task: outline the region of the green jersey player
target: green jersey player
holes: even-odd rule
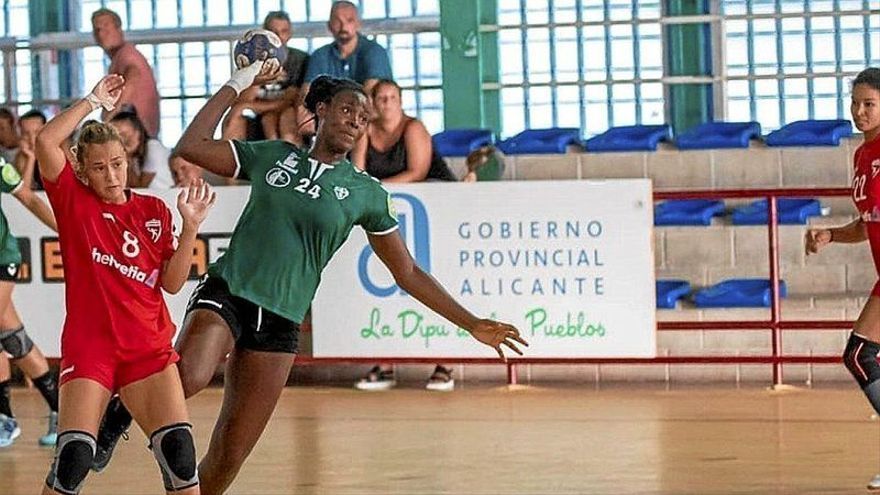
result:
[[[50,408],[48,433],[38,439],[39,445],[54,447],[57,437],[58,388],[55,374],[51,372],[45,357],[28,335],[12,301],[12,294],[22,261],[18,240],[11,232],[5,215],[0,209],[0,448],[11,446],[21,432],[11,407],[9,390],[11,378],[10,358],[34,383]],[[55,218],[48,204],[39,197],[23,182],[18,170],[0,157],[0,192],[12,194],[43,223],[53,230],[57,230]],[[20,153],[33,154],[32,146],[23,140]]]
[[[318,285],[321,272],[355,225],[364,229],[378,258],[386,265],[402,289],[504,356],[501,345],[521,354],[515,343],[527,345],[512,325],[478,318],[457,303],[435,280],[416,265],[400,235],[390,197],[379,182],[354,167],[346,157],[365,131],[368,120],[367,98],[361,86],[349,80],[321,77],[313,82],[303,105],[315,115],[317,132],[314,148],[305,151],[283,141],[245,143],[214,140],[214,131],[224,113],[243,89],[274,75],[273,69],[261,71],[260,62],[233,73],[232,80],[209,100],[192,121],[177,146],[177,152],[190,161],[223,176],[250,179],[252,193],[235,228],[226,253],[212,267],[192,296],[177,348],[181,356],[179,368],[187,397],[206,387],[219,361],[228,355],[223,405],[207,452],[199,465],[202,493],[222,493],[230,485],[264,429],[287,380],[296,353],[298,328]],[[116,438],[127,426],[118,404],[112,404],[104,423],[106,433],[99,436],[99,460],[105,464]]]

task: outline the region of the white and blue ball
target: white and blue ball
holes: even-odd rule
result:
[[[282,65],[287,54],[287,49],[283,46],[279,37],[273,32],[263,29],[253,29],[246,32],[242,38],[237,41],[233,51],[233,56],[235,64],[238,69],[249,66],[255,62],[261,60],[265,62],[271,59],[275,59]]]

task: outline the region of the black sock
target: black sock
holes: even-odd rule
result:
[[[56,380],[53,373],[51,371],[47,371],[44,375],[33,379],[33,382],[49,406],[52,412],[58,412],[58,388]]]
[[[6,380],[0,383],[0,414],[3,414],[10,418],[14,417],[11,409],[10,396],[10,380]]]

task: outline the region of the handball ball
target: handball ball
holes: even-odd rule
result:
[[[271,59],[275,59],[282,65],[287,54],[286,48],[282,46],[281,40],[277,35],[270,31],[262,29],[254,29],[246,32],[242,38],[238,40],[234,48],[233,56],[236,68],[240,69],[246,67],[259,60],[266,61]]]

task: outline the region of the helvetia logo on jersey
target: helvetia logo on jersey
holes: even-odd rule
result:
[[[430,242],[430,232],[429,219],[426,207],[418,198],[409,194],[395,193],[391,195],[393,199],[404,202],[408,206],[399,213],[389,199],[389,210],[397,215],[400,234],[409,247],[418,265],[427,273],[431,273]],[[370,246],[366,245],[361,252],[358,262],[358,275],[363,288],[369,293],[377,297],[388,297],[398,292],[403,293],[395,283],[384,288],[371,280],[368,269],[369,260],[373,252]]]
[[[158,277],[158,270],[155,270],[149,275],[138,267],[134,265],[125,265],[120,263],[113,255],[102,253],[93,246],[92,255],[93,262],[113,268],[125,277],[135,280],[144,284],[151,288],[154,287]]]
[[[274,187],[281,188],[288,186],[291,182],[291,177],[287,170],[278,167],[274,167],[267,172],[265,179],[267,184]]]
[[[338,200],[343,200],[349,196],[349,191],[348,189],[344,187],[334,186],[333,190],[334,190],[335,195]]]
[[[874,160],[871,164],[872,170],[872,178],[875,178],[880,172],[880,159],[876,159],[878,160]]]
[[[150,233],[152,241],[155,243],[158,242],[161,235],[162,229],[161,221],[157,219],[151,219],[144,223],[146,230]]]

